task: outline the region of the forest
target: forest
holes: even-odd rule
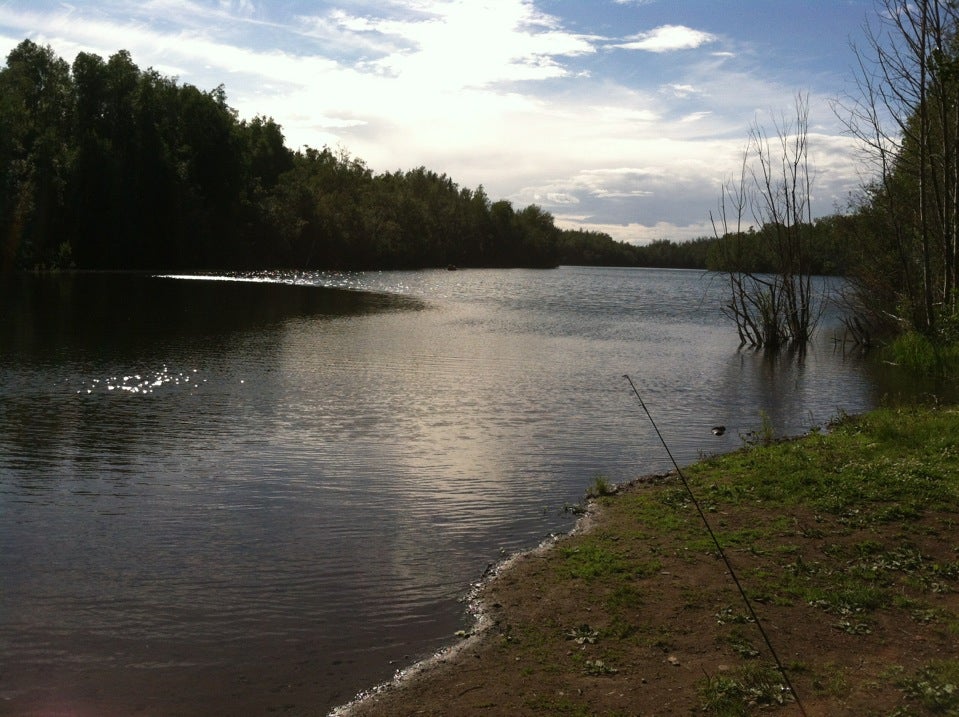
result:
[[[437,267],[550,267],[562,264],[719,269],[715,236],[679,243],[664,238],[642,247],[619,241],[602,232],[557,229],[552,216],[535,204],[518,210],[507,200],[492,201],[481,186],[471,190],[425,167],[377,174],[345,150],[287,148],[281,126],[265,115],[242,121],[228,104],[223,86],[207,92],[137,66],[128,52],[122,50],[107,58],[80,52],[71,65],[46,48],[26,39],[9,54],[0,76],[0,269],[40,268],[206,270],[271,268],[322,269],[383,269]],[[824,272],[841,272],[845,267],[825,220],[811,227],[824,251],[818,267]],[[761,232],[755,234],[754,266],[770,269],[774,262],[762,249]]]
[[[546,267],[558,265],[561,246],[571,258],[580,243],[564,237],[549,214],[535,205],[516,210],[509,201],[492,201],[482,188],[461,188],[449,177],[424,168],[375,174],[360,159],[326,147],[295,152],[285,146],[282,127],[267,116],[242,121],[228,104],[223,86],[208,92],[136,66],[129,53],[121,50],[107,59],[80,52],[71,65],[46,48],[26,39],[10,53],[0,74],[0,264],[5,269],[53,268],[110,269],[237,269],[262,268],[335,269],[435,267],[439,266]],[[603,256],[627,249],[606,238],[600,241]]]

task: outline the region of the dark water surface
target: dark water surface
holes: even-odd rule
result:
[[[866,363],[820,340],[801,361],[738,350],[734,329],[718,313],[723,288],[696,272],[563,268],[556,271],[445,271],[277,276],[274,283],[115,275],[15,278],[0,293],[0,714],[224,714],[280,712],[321,715],[411,661],[447,644],[466,619],[461,599],[488,564],[572,526],[563,504],[577,502],[597,474],[618,481],[667,468],[666,457],[622,375],[630,373],[680,461],[741,446],[740,433],[759,428],[764,411],[780,433],[800,433],[837,415],[871,408],[892,387]],[[709,432],[714,423],[729,428],[721,439]]]

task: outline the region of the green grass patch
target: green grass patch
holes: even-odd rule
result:
[[[895,341],[884,349],[885,358],[915,374],[935,376],[959,376],[959,342],[951,342],[941,343],[932,341],[927,337],[914,332],[910,332],[897,337]]]
[[[694,510],[685,491],[666,488],[652,493],[640,492],[617,497],[616,501],[627,510],[637,526],[642,528],[644,533],[651,535],[662,535],[681,536],[691,529],[698,532],[701,524],[694,521]],[[677,495],[685,497],[685,501],[677,499]]]
[[[959,714],[959,660],[936,661],[925,666],[912,675],[899,680],[898,685],[909,698],[934,714],[953,715]]]
[[[782,676],[776,668],[766,665],[748,663],[736,670],[719,676],[705,678],[701,683],[699,689],[703,713],[717,717],[744,717],[754,714],[758,709],[785,705],[793,700]]]
[[[917,518],[929,509],[956,510],[959,504],[959,417],[954,410],[881,409],[860,417],[845,418],[825,434],[815,434],[799,440],[749,448],[691,466],[686,472],[694,491],[720,511],[724,506],[745,504],[787,506],[803,505],[839,518],[855,526]]]
[[[605,606],[610,613],[617,614],[626,611],[632,611],[643,604],[642,596],[639,590],[634,586],[630,584],[617,585],[605,601]]]
[[[602,546],[591,543],[587,543],[570,548],[563,548],[562,552],[565,558],[562,570],[568,577],[588,580],[626,572],[627,567],[621,557]]]
[[[950,513],[959,510],[959,415],[955,409],[881,409],[857,418],[846,417],[825,433],[817,433],[798,440],[753,447],[698,463],[684,471],[701,505],[709,506],[707,515],[723,549],[762,558],[765,566],[748,570],[749,593],[756,601],[779,605],[807,604],[836,617],[838,628],[853,634],[867,634],[872,628],[870,613],[892,606],[903,588],[930,594],[954,590],[959,579],[959,561],[928,559],[908,538],[917,520],[931,511]],[[674,548],[696,554],[716,552],[684,489],[678,486],[660,490],[657,498],[641,507],[642,519],[653,525],[671,526]],[[801,548],[793,540],[829,534],[837,537],[892,524],[901,526],[895,542],[866,539],[845,545],[840,539],[820,545],[818,555]],[[747,525],[727,525],[739,508],[759,517]],[[781,514],[784,507],[802,515],[812,514],[811,528]],[[913,620],[931,619],[932,614],[918,610]]]

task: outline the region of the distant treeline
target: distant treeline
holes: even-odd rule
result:
[[[683,242],[676,242],[664,239],[640,246],[615,241],[607,234],[580,230],[562,232],[559,244],[559,263],[571,264],[704,269],[714,271],[749,271],[757,273],[770,273],[776,271],[778,264],[774,254],[773,227],[765,226],[756,231],[752,226],[748,231],[725,237],[734,240],[737,251],[734,265],[730,265],[729,242],[723,248],[716,237],[703,237]],[[854,236],[857,230],[857,218],[849,216],[831,215],[800,226],[801,231],[808,237],[811,248],[809,271],[814,274],[843,275],[853,267],[857,259],[851,247],[855,246]]]
[[[274,268],[325,269],[434,267],[438,266],[547,267],[561,264],[717,268],[711,238],[679,243],[663,240],[640,248],[596,232],[559,230],[550,214],[536,205],[516,210],[508,200],[492,201],[482,188],[461,188],[450,178],[424,168],[375,174],[360,159],[328,148],[293,151],[285,146],[282,128],[269,117],[240,120],[227,102],[223,86],[208,92],[136,66],[125,50],[106,59],[80,52],[71,65],[27,39],[9,54],[0,74],[0,269],[46,267],[102,269],[229,269]],[[832,240],[823,239],[822,271],[842,271],[845,262]],[[763,256],[757,241],[756,267],[762,269]]]

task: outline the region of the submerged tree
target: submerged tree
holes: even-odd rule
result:
[[[811,270],[812,258],[811,178],[808,155],[808,99],[801,95],[796,98],[794,119],[789,120],[784,117],[776,124],[776,134],[773,138],[758,124],[754,125],[743,153],[738,176],[728,180],[723,187],[719,204],[719,215],[710,215],[717,241],[718,269],[727,276],[731,296],[723,310],[735,321],[742,345],[774,349],[787,345],[801,347],[809,342],[824,305],[814,289]],[[749,231],[743,229],[745,221],[750,221]],[[757,236],[752,225],[762,227]],[[759,267],[771,267],[773,271],[761,271]]]

